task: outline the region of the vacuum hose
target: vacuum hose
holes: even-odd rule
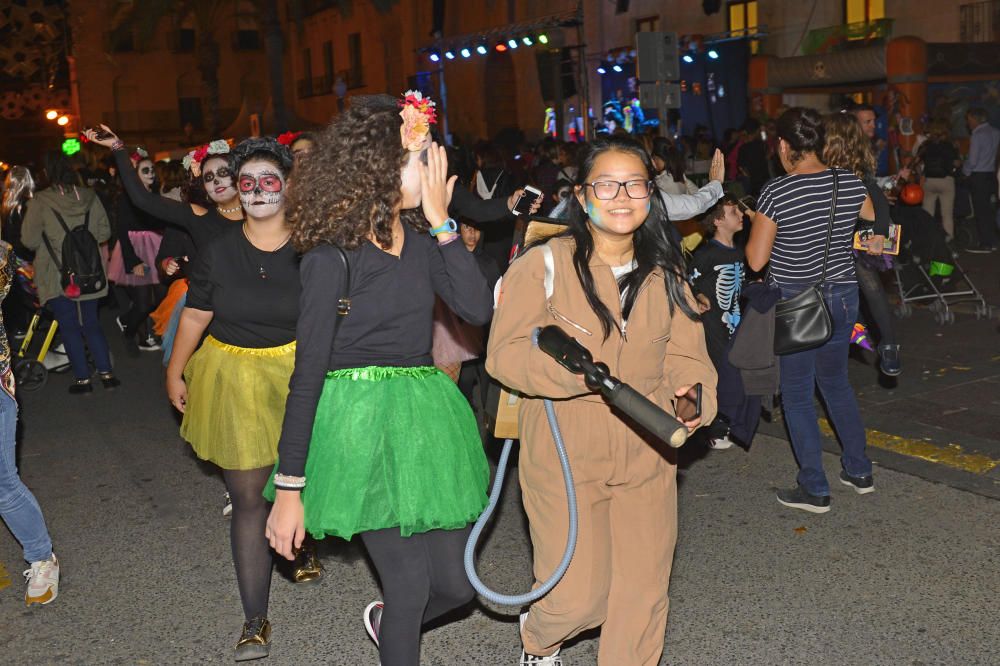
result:
[[[606,364],[594,362],[591,353],[557,326],[551,325],[533,331],[532,342],[574,374],[582,374],[588,387],[599,392],[611,404],[644,428],[673,447],[680,447],[686,440],[688,432],[685,426],[632,388],[611,376]],[[568,529],[566,545],[562,559],[551,576],[538,587],[527,593],[516,595],[506,595],[491,590],[480,580],[475,567],[475,552],[482,533],[498,504],[513,443],[512,439],[505,440],[487,507],[473,526],[464,552],[464,563],[467,576],[474,589],[486,600],[502,605],[519,606],[530,604],[547,594],[561,579],[568,568],[574,554],[578,532],[578,518],[575,488],[567,453],[551,399],[544,399],[544,406],[560,463],[567,495],[568,515]]]

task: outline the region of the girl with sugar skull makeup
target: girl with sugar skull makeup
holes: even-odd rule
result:
[[[108,279],[123,288],[129,297],[130,307],[117,320],[125,339],[127,352],[137,357],[139,350],[153,351],[161,349],[146,326],[148,316],[162,299],[165,292],[155,269],[155,260],[163,238],[164,223],[159,219],[135,207],[127,196],[118,197],[116,230],[118,241],[111,254],[108,269]],[[142,149],[137,148],[131,157],[134,167],[144,188],[148,191],[153,191],[155,176],[153,163]]]
[[[456,386],[431,362],[432,322],[435,294],[470,324],[485,324],[492,312],[492,297],[473,255],[464,248],[447,213],[455,178],[448,179],[445,149],[430,142],[429,124],[434,121],[434,104],[413,92],[399,102],[390,96],[360,97],[322,133],[309,157],[297,166],[289,206],[295,246],[303,253],[296,357],[279,448],[279,464],[265,494],[275,499],[266,534],[277,553],[291,560],[307,532],[318,539],[331,534],[346,539],[359,533],[378,571],[385,602],[372,602],[363,613],[365,627],[378,646],[382,666],[410,666],[419,663],[421,625],[471,600],[474,593],[463,572],[462,557],[469,526],[484,509],[489,472],[473,413]],[[337,295],[349,287],[350,312],[339,316]],[[347,255],[347,267],[336,245]]]
[[[294,355],[299,284],[298,257],[289,240],[290,230],[285,220],[285,184],[292,165],[291,152],[272,139],[250,139],[238,145],[232,156],[233,181],[239,184],[241,202],[248,218],[242,225],[231,225],[199,248],[199,259],[190,271],[190,287],[167,370],[167,393],[173,405],[184,415],[180,431],[199,457],[219,465],[233,504],[231,535],[234,562],[246,621],[235,652],[237,661],[268,656],[270,633],[267,612],[271,571],[271,553],[263,532],[269,506],[261,494],[276,457],[277,442]],[[196,350],[207,330],[205,342]]]

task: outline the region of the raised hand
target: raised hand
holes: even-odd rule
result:
[[[427,150],[427,164],[419,163],[419,169],[421,182],[422,206],[424,214],[432,228],[441,226],[448,217],[448,209],[456,181],[458,176],[447,177],[448,165],[446,149],[434,142]],[[439,237],[448,235],[442,233]]]
[[[723,182],[725,178],[725,160],[722,152],[718,149],[716,149],[713,155],[709,172],[709,180]]]
[[[108,148],[111,148],[120,141],[118,137],[107,125],[101,124],[100,131],[90,128],[85,130],[83,134],[89,141]]]

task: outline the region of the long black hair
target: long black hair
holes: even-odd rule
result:
[[[623,317],[628,319],[642,284],[652,270],[658,267],[663,271],[668,303],[672,315],[677,307],[692,320],[700,319],[686,299],[684,288],[686,270],[681,250],[671,231],[671,224],[663,201],[654,184],[650,194],[650,209],[647,219],[633,234],[634,257],[637,267],[619,281],[619,289],[626,294],[622,307]],[[568,230],[560,235],[572,237],[575,243],[573,262],[579,280],[589,304],[600,320],[605,340],[616,323],[611,311],[597,294],[589,264],[595,248],[586,212],[574,195],[570,201],[567,213]],[[609,136],[596,139],[579,155],[576,185],[581,187],[586,182],[597,158],[606,152],[613,151],[634,155],[642,161],[648,177],[651,181],[655,171],[649,156],[640,143],[627,136]]]

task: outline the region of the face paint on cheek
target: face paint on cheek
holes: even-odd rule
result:
[[[586,210],[588,217],[594,225],[603,229],[602,217],[599,211],[592,201],[587,202]]]

